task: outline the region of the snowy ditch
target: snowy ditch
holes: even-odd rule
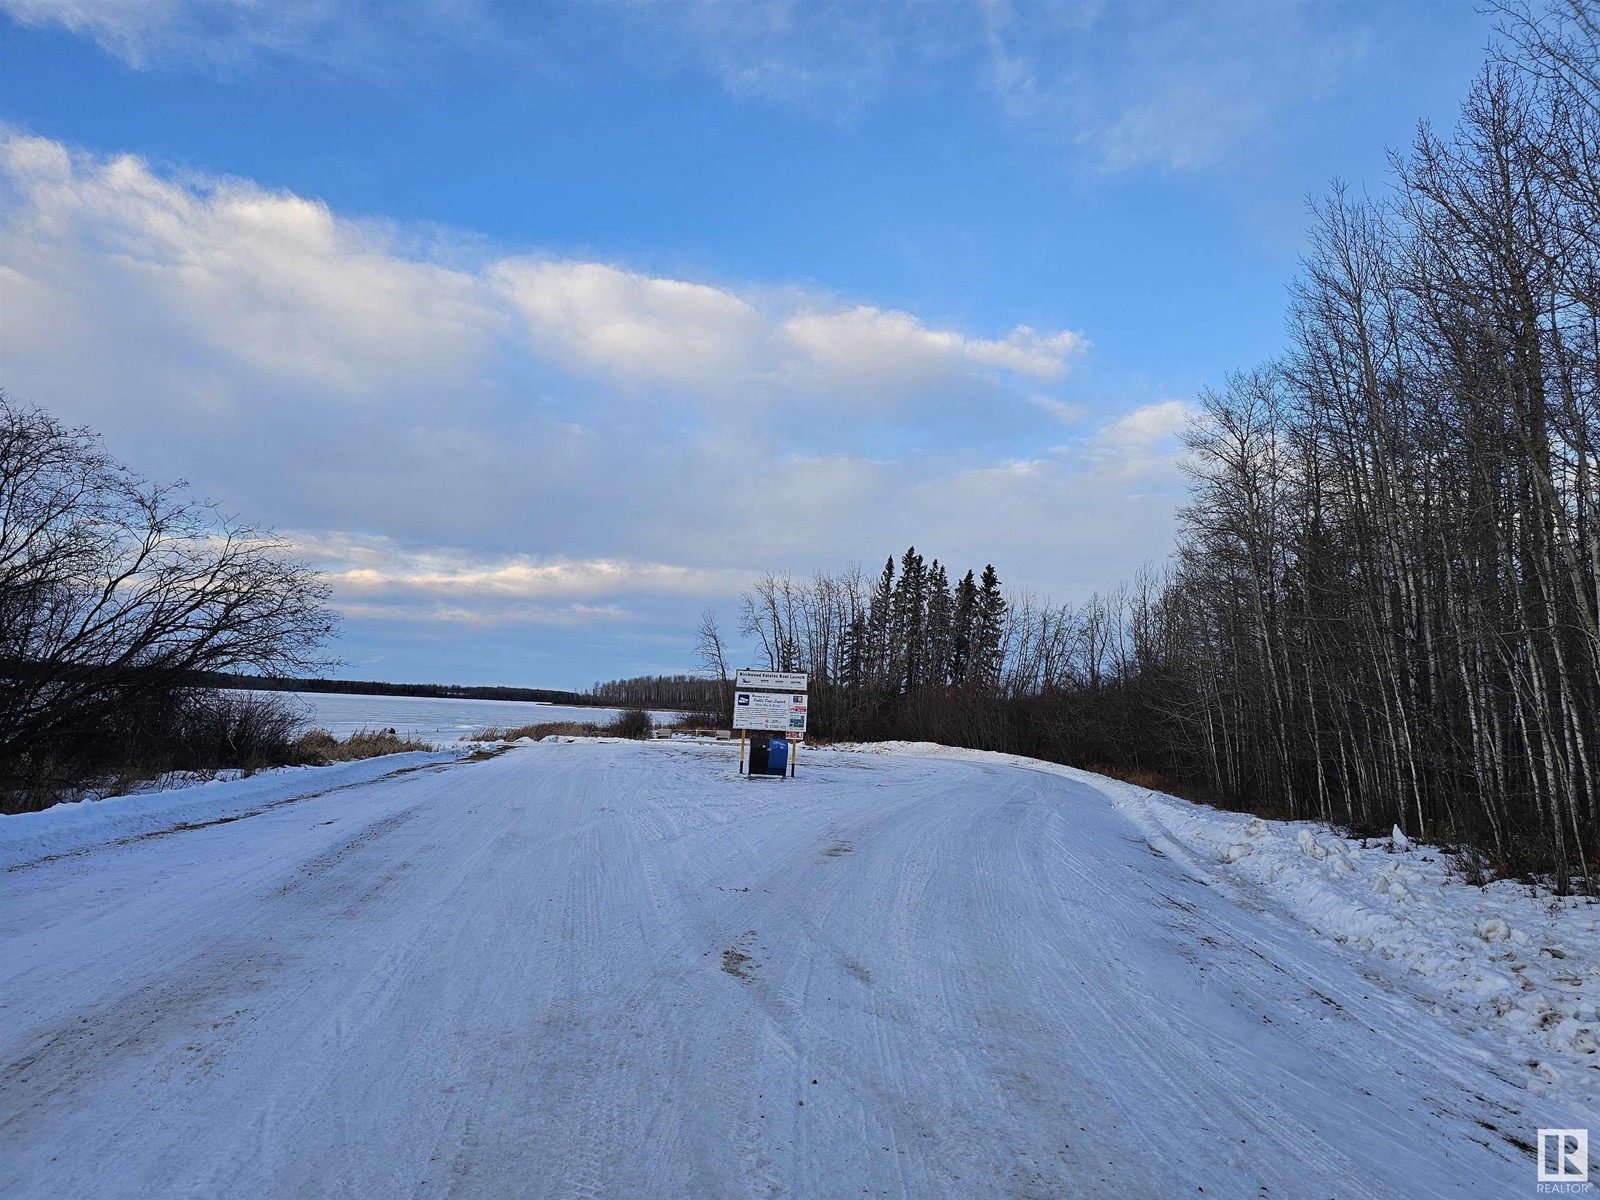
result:
[[[928,743],[887,742],[844,747],[853,751],[1000,762],[1070,778],[1094,786],[1142,830],[1152,847],[1177,860],[1206,882],[1230,887],[1244,901],[1278,911],[1320,936],[1366,957],[1366,975],[1413,997],[1427,1015],[1478,1043],[1493,1056],[1502,1075],[1536,1093],[1549,1093],[1600,1112],[1600,903],[1586,897],[1558,897],[1506,879],[1480,887],[1467,882],[1437,847],[1413,845],[1404,838],[1348,839],[1317,823],[1273,821],[1215,809],[1072,768],[1006,754],[951,748]]]
[[[40,812],[0,815],[0,870],[13,869],[48,858],[80,852],[121,841],[189,827],[244,818],[276,806],[342,788],[365,784],[395,773],[451,762],[471,752],[472,744],[446,751],[415,751],[323,766],[272,768],[241,778],[231,774],[201,781],[167,776],[165,789],[59,804]]]

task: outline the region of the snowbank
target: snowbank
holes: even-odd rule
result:
[[[1273,821],[1218,810],[1072,768],[1016,756],[911,742],[887,742],[841,747],[855,752],[994,761],[1059,775],[1096,788],[1141,829],[1150,844],[1209,882],[1228,884],[1252,902],[1276,909],[1323,937],[1368,955],[1372,969],[1400,992],[1414,996],[1430,1016],[1487,1045],[1508,1071],[1536,1092],[1553,1089],[1600,1108],[1600,904],[1590,898],[1552,896],[1507,880],[1479,887],[1464,881],[1437,848],[1413,844],[1402,834],[1364,841],[1344,838],[1319,823]]]
[[[287,767],[261,772],[247,778],[221,778],[163,791],[60,804],[40,812],[0,816],[0,869],[11,869],[45,858],[71,853],[178,826],[247,815],[278,804],[368,782],[400,770],[452,761],[464,754],[463,750],[406,752],[320,767]]]

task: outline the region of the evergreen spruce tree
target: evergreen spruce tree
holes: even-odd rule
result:
[[[925,649],[926,604],[925,585],[926,572],[923,558],[910,546],[901,558],[899,583],[895,586],[894,602],[897,661],[896,685],[909,693],[920,686]]]
[[[953,634],[953,604],[945,568],[935,559],[928,571],[926,593],[926,653],[921,677],[925,686],[941,687],[949,681]]]
[[[1007,605],[1001,592],[1000,582],[993,566],[989,564],[985,567],[979,582],[976,605],[975,674],[977,679],[987,687],[993,687],[998,684],[1002,667],[1004,622]]]
[[[952,682],[959,685],[969,682],[973,676],[974,648],[977,637],[977,587],[973,570],[969,569],[955,587],[953,603],[951,657],[948,675]]]
[[[870,597],[868,612],[868,643],[863,673],[871,683],[881,688],[888,686],[892,659],[891,644],[893,622],[894,560],[891,555],[886,561],[882,574]]]

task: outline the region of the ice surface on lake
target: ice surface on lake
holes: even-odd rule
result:
[[[510,729],[532,724],[559,721],[606,723],[617,717],[619,709],[561,706],[541,703],[467,699],[323,693],[274,693],[253,694],[289,700],[303,715],[309,726],[325,729],[341,739],[363,729],[394,729],[400,734],[443,747],[488,727]],[[655,712],[653,716],[658,724],[676,719],[677,713]]]

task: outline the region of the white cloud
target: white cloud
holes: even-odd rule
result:
[[[110,449],[158,479],[180,476],[252,520],[296,530],[299,549],[329,575],[351,623],[384,621],[373,648],[351,635],[351,653],[434,637],[453,654],[517,653],[593,633],[583,652],[623,659],[623,639],[690,628],[701,604],[727,603],[753,570],[831,568],[915,544],[958,564],[997,563],[1020,583],[1068,597],[1080,579],[1101,587],[1165,544],[1176,477],[1167,441],[1183,406],[1164,401],[1097,429],[1085,412],[1071,453],[1048,457],[1025,443],[1041,409],[1067,421],[1080,414],[1033,396],[1075,366],[1084,338],[1021,327],[991,336],[937,325],[908,312],[787,289],[668,279],[592,261],[454,256],[453,244],[347,218],[314,201],[235,180],[181,178],[135,160],[77,156],[44,139],[14,137],[0,146],[0,330],[9,392],[105,431]],[[759,421],[727,420],[731,396],[768,401]],[[948,396],[975,396],[952,427],[929,419]],[[561,639],[523,637],[534,624],[561,628]]]
[[[359,603],[336,600],[335,608],[346,620],[399,622],[433,625],[437,624],[486,627],[526,624],[576,628],[632,619],[636,614],[615,605],[598,606],[577,604],[536,606],[522,605],[494,607],[442,603],[411,603],[391,602]]]
[[[800,313],[787,319],[781,328],[784,335],[811,364],[841,377],[906,385],[934,378],[961,364],[981,364],[1040,379],[1056,379],[1065,372],[1069,359],[1088,348],[1084,336],[1069,330],[1045,335],[1022,325],[1000,340],[974,339],[950,330],[930,329],[910,313],[860,306],[844,311]]]
[[[139,69],[168,66],[229,72],[273,59],[313,62],[342,72],[378,75],[394,71],[397,66],[424,62],[438,45],[477,42],[494,46],[496,31],[487,6],[475,0],[423,0],[402,4],[367,5],[346,0],[0,0],[0,9],[24,26],[57,26],[90,39],[104,51]]]
[[[318,568],[334,589],[334,602],[346,616],[357,619],[412,620],[421,619],[473,624],[530,623],[566,624],[626,618],[630,612],[618,600],[669,597],[723,597],[747,584],[749,572],[612,558],[539,557],[525,554],[491,554],[455,546],[419,546],[385,535],[300,531],[288,535],[296,554]]]
[[[1043,395],[1034,395],[1028,399],[1031,404],[1063,424],[1070,425],[1080,422],[1088,415],[1088,408],[1082,404],[1067,402]]]
[[[451,264],[445,247],[411,239],[381,225],[337,216],[321,202],[237,180],[171,177],[136,158],[80,156],[45,138],[13,136],[0,141],[0,185],[13,199],[1,228],[0,281],[14,307],[55,313],[51,321],[25,320],[7,332],[11,351],[58,349],[65,329],[118,322],[137,312],[202,345],[210,356],[335,393],[366,397],[394,387],[415,391],[468,374],[493,354],[519,353],[587,379],[703,400],[736,395],[747,402],[787,397],[859,407],[904,398],[912,388],[985,376],[1058,377],[1087,344],[1081,334],[1019,328],[995,340],[928,326],[911,314],[832,302],[792,290],[740,291],[704,283],[651,276],[602,263],[506,258],[470,267]]]
[[[152,37],[175,21],[185,6],[183,0],[3,0],[0,4],[6,13],[21,24],[34,26],[55,25],[91,38],[108,51],[136,64],[143,61],[145,48]]]
[[[1215,167],[1257,139],[1279,113],[1327,93],[1365,56],[1370,39],[1364,24],[1373,16],[1299,0],[1222,0],[1202,5],[1175,5],[1165,0],[1124,0],[1108,5],[1089,0],[1072,3],[983,0],[990,82],[1005,111],[1017,122],[1084,149],[1102,170],[1115,172],[1146,166],[1189,172]]]
[[[632,385],[721,390],[755,369],[754,359],[765,333],[765,320],[752,305],[728,291],[702,284],[646,276],[597,263],[544,262],[512,260],[495,265],[491,274],[522,316],[531,346],[573,370],[594,372]]]
[[[509,260],[493,267],[493,278],[519,311],[532,348],[571,369],[592,372],[631,386],[669,388],[704,397],[736,395],[745,402],[781,394],[800,394],[860,406],[881,405],[915,389],[993,371],[1048,380],[1062,376],[1071,359],[1087,351],[1088,340],[1078,332],[1041,333],[1025,325],[994,341],[928,326],[912,314],[863,305],[840,310],[796,292],[747,296],[705,284],[647,276],[600,264]]]
[[[1101,426],[1076,446],[1067,448],[1068,458],[1079,453],[1090,469],[1098,473],[1108,487],[1140,486],[1149,481],[1174,481],[1177,475],[1176,466],[1181,450],[1178,438],[1195,409],[1181,400],[1164,400],[1139,407]]]
[[[1140,407],[1103,427],[1096,435],[1096,443],[1108,452],[1147,452],[1176,437],[1188,421],[1194,409],[1189,403],[1179,400],[1166,400]]]
[[[42,303],[106,319],[108,303],[152,310],[190,338],[256,369],[347,392],[368,392],[399,380],[429,380],[452,374],[485,349],[497,319],[470,274],[402,255],[382,232],[336,217],[321,203],[236,180],[177,181],[159,176],[138,158],[74,156],[55,141],[16,135],[0,141],[0,177],[13,202],[4,226],[7,296],[28,293],[30,310]],[[13,352],[49,331],[26,326],[10,333]]]

